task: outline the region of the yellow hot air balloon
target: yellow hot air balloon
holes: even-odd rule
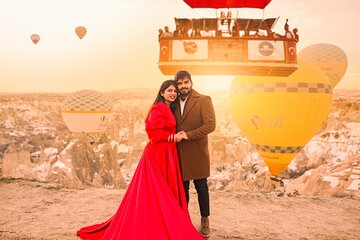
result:
[[[93,90],[82,90],[72,94],[65,99],[62,105],[61,109],[61,113],[64,121],[66,125],[71,132],[75,134],[97,134],[105,132],[108,128],[111,122],[113,113],[112,104],[110,100],[105,96],[101,93]]]
[[[32,34],[31,37],[32,42],[35,44],[37,44],[39,42],[40,38],[40,36],[36,34]]]
[[[316,66],[310,63],[299,61],[299,69],[288,77],[236,77],[233,81],[230,96],[230,108],[233,116],[241,131],[254,146],[270,170],[271,174],[276,175],[282,172],[312,137],[317,133],[323,122],[327,117],[331,107],[332,99],[332,90],[325,74]]]
[[[346,71],[347,67],[347,57],[344,51],[340,48],[331,44],[321,43],[319,44],[315,44],[302,49],[298,55],[298,59],[302,59],[313,63],[323,70],[327,76],[333,89],[342,78]]]
[[[82,26],[79,26],[75,28],[75,32],[80,39],[81,39],[86,35],[87,31],[87,30],[86,28]]]

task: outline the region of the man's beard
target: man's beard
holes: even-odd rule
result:
[[[180,96],[183,100],[188,96],[189,96],[192,90],[192,88],[186,90],[189,90],[185,93],[182,93],[181,89],[180,91],[179,89],[180,95]]]

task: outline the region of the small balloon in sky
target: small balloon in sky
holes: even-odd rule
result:
[[[80,39],[81,39],[86,35],[87,31],[87,30],[86,28],[82,26],[79,26],[75,28],[75,32]]]
[[[31,37],[32,42],[35,44],[37,44],[39,42],[40,38],[40,36],[36,34],[32,34]]]

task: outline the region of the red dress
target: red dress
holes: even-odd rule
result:
[[[172,142],[168,142],[168,136],[175,133],[176,121],[169,107],[163,103],[158,103],[152,107],[149,117],[146,121],[146,130],[150,140],[145,148],[131,182],[115,215],[107,221],[103,223],[83,228],[76,232],[81,239],[92,240],[99,239],[108,240],[112,239],[131,240],[200,240],[204,239],[192,224],[189,216],[178,159],[176,148],[176,144]]]

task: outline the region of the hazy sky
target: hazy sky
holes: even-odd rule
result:
[[[174,17],[214,17],[216,12],[212,9],[205,10],[191,9],[181,0],[0,0],[0,92],[70,92],[85,89],[92,89],[100,91],[108,91],[126,88],[158,87],[161,82],[173,76],[163,76],[157,66],[158,58],[158,29],[168,25],[174,30]],[[273,0],[265,10],[265,18],[281,16],[275,31],[282,33],[285,19],[289,18],[290,29],[295,27],[299,29],[300,40],[298,50],[315,43],[328,43],[336,45],[344,50],[348,58],[348,71],[336,88],[360,89],[360,30],[357,23],[360,19],[357,12],[360,8],[360,0],[329,1],[325,0]],[[223,89],[229,89],[232,77],[226,76],[206,77],[194,76],[194,86],[211,89],[217,87]],[[239,17],[262,18],[263,10],[239,10]],[[87,35],[80,41],[73,30],[80,24],[88,29]],[[41,39],[36,46],[31,42],[30,36],[35,33],[40,35]]]

